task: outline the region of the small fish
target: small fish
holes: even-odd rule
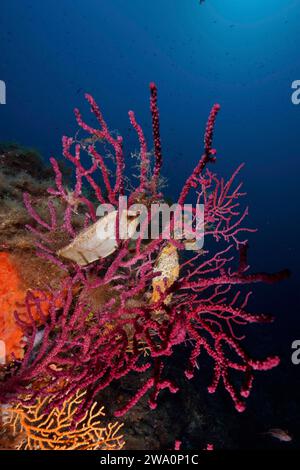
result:
[[[282,442],[288,442],[292,441],[292,437],[289,433],[288,431],[280,429],[281,428],[273,428],[268,431],[263,434],[265,434],[269,435],[277,439]]]

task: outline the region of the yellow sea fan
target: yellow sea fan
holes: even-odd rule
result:
[[[86,392],[77,392],[75,397],[66,401],[63,405],[61,409],[54,408],[49,412],[45,413],[45,409],[51,401],[51,398],[39,398],[35,405],[29,405],[19,404],[12,408],[5,410],[6,417],[6,425],[11,426],[13,434],[16,435],[22,434],[24,438],[18,446],[18,450],[120,450],[126,444],[120,431],[123,425],[117,422],[104,425],[101,420],[105,415],[103,406],[99,408],[96,401],[78,422],[73,422],[75,412],[82,401]]]

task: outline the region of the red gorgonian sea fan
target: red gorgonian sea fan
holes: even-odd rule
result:
[[[57,160],[51,157],[57,187],[49,189],[49,220],[42,219],[36,206],[27,193],[24,197],[25,204],[36,225],[28,228],[37,236],[37,254],[58,265],[66,274],[60,290],[52,293],[52,302],[46,319],[40,306],[42,298],[29,291],[26,300],[28,319],[16,317],[27,338],[27,346],[24,359],[8,368],[0,387],[0,395],[3,401],[26,398],[29,402],[51,393],[53,406],[58,406],[82,389],[87,391],[81,412],[92,403],[96,395],[115,381],[131,373],[140,373],[144,375],[143,383],[130,400],[114,413],[117,417],[123,415],[149,391],[149,406],[155,409],[159,392],[164,388],[176,393],[178,387],[165,376],[164,365],[177,345],[186,343],[192,352],[184,372],[188,379],[192,378],[200,355],[208,355],[214,363],[213,377],[207,391],[214,393],[220,383],[225,387],[238,411],[244,411],[244,400],[249,394],[252,387],[254,371],[271,369],[279,363],[279,357],[268,357],[262,360],[253,360],[241,346],[242,340],[234,330],[248,323],[271,322],[270,316],[247,313],[246,308],[250,293],[245,294],[243,286],[255,282],[275,282],[287,276],[286,270],[276,274],[250,274],[247,259],[247,244],[243,235],[251,230],[243,226],[248,212],[240,209],[241,184],[234,185],[240,167],[226,183],[205,167],[216,159],[216,152],[212,147],[213,132],[220,105],[214,105],[209,116],[204,139],[204,152],[192,174],[185,183],[177,201],[182,206],[193,194],[198,203],[204,204],[205,248],[194,252],[186,251],[184,240],[165,240],[162,233],[155,239],[145,241],[142,228],[136,240],[122,238],[117,232],[108,256],[95,256],[92,261],[86,258],[89,254],[79,254],[78,241],[97,223],[96,212],[97,204],[110,204],[119,209],[119,197],[127,194],[130,204],[142,202],[147,205],[164,201],[159,186],[162,158],[156,85],[152,83],[150,87],[150,103],[154,144],[153,158],[148,150],[144,133],[133,112],[129,112],[130,121],[137,134],[140,146],[140,172],[137,184],[129,189],[126,176],[122,137],[110,131],[97,104],[90,95],[85,95],[99,126],[94,128],[85,123],[79,111],[75,110],[78,126],[89,135],[85,139],[63,137],[63,155],[74,167],[76,179],[72,191],[66,188]],[[73,249],[76,244],[81,262],[61,256],[69,251],[56,242],[63,239]],[[57,217],[57,202],[65,207],[63,221]],[[32,314],[32,307],[41,314],[38,325]],[[78,228],[78,217],[81,221],[80,234]],[[151,224],[151,214],[145,224]],[[123,217],[119,210],[116,219]]]

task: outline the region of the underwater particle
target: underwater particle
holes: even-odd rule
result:
[[[87,410],[80,420],[74,421],[74,417],[77,407],[82,401],[86,392],[77,391],[76,396],[65,401],[60,409],[55,407],[49,412],[46,411],[51,400],[51,397],[39,398],[34,405],[19,404],[6,410],[7,415],[6,422],[6,426],[11,426],[14,437],[20,434],[24,437],[18,446],[18,450],[119,450],[123,448],[125,444],[123,436],[120,432],[123,425],[117,422],[111,423],[104,425],[102,420],[105,416],[104,407],[99,407],[96,402]]]

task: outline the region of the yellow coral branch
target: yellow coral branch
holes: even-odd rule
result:
[[[123,425],[117,422],[103,426],[100,419],[105,416],[103,405],[100,409],[95,401],[91,407],[78,422],[74,422],[73,416],[76,410],[83,400],[86,392],[77,392],[74,398],[66,400],[61,408],[53,408],[49,414],[45,414],[45,410],[51,401],[51,397],[39,398],[34,405],[25,405],[19,404],[12,408],[7,410],[8,416],[7,422],[12,428],[14,436],[21,432],[24,436],[24,439],[18,447],[19,449],[32,450],[113,450],[120,450],[125,444],[123,436],[120,432]]]

